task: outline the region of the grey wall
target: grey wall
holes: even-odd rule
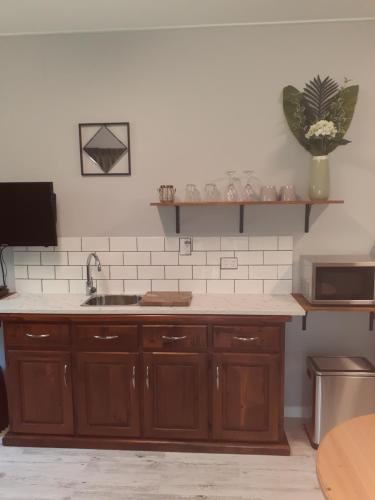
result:
[[[276,184],[295,183],[301,195],[306,192],[310,157],[296,142],[287,128],[281,107],[281,88],[290,83],[300,87],[315,74],[330,75],[340,81],[347,75],[360,84],[360,100],[348,136],[354,143],[331,154],[332,196],[345,199],[345,205],[313,210],[310,235],[303,235],[303,212],[301,207],[246,209],[246,231],[251,234],[295,234],[295,288],[298,288],[297,256],[302,253],[367,253],[374,245],[375,227],[373,120],[375,108],[375,68],[374,63],[375,23],[361,23],[322,24],[79,35],[1,38],[0,43],[0,127],[1,161],[0,180],[53,180],[58,197],[59,235],[144,235],[174,234],[173,212],[163,209],[160,213],[149,205],[160,183],[174,183],[181,193],[186,182],[203,183],[223,178],[224,170],[254,168],[263,181]],[[375,357],[375,336],[367,332],[367,317],[360,315],[315,315],[310,317],[308,331],[302,334],[297,319],[288,327],[286,401],[292,407],[301,405],[304,354],[314,352],[357,353]],[[77,123],[128,120],[131,124],[132,176],[128,178],[84,178],[80,176]],[[235,234],[237,230],[237,210],[221,209],[183,210],[182,227],[185,234]]]

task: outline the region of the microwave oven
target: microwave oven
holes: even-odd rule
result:
[[[375,260],[368,256],[343,256],[321,255],[316,256],[306,255],[301,257],[301,291],[304,297],[312,304],[329,305],[346,305],[350,304],[363,305],[375,305]]]

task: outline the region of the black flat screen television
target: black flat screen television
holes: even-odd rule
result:
[[[57,246],[56,218],[56,197],[53,191],[53,182],[2,182],[0,185],[0,245],[17,246]]]

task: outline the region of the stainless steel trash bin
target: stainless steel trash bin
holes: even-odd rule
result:
[[[309,394],[311,407],[311,417],[305,427],[312,445],[316,448],[325,434],[336,425],[344,421],[358,416],[375,413],[375,368],[367,359],[360,357],[342,357],[315,356],[307,358],[307,370],[310,386]]]

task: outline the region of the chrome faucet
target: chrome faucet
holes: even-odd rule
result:
[[[87,259],[86,266],[86,273],[87,277],[86,282],[86,294],[89,295],[94,294],[96,291],[96,287],[93,286],[93,278],[91,274],[91,259],[94,258],[94,263],[97,267],[97,271],[101,271],[101,263],[99,259],[99,258],[95,252],[89,254]]]

